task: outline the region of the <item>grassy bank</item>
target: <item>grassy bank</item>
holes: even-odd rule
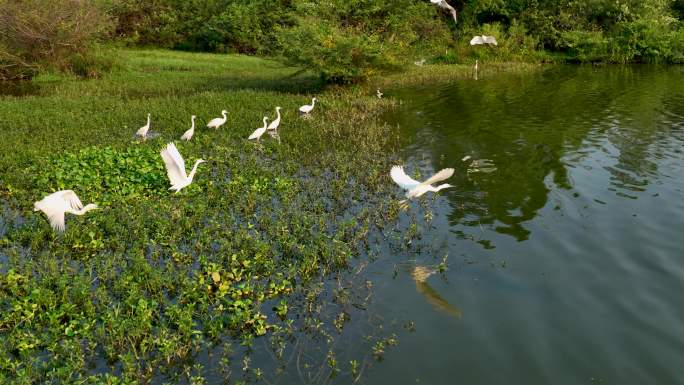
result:
[[[98,80],[77,80],[54,75],[41,75],[31,86],[0,97],[0,126],[5,138],[0,143],[0,315],[0,383],[62,383],[69,382],[144,383],[156,380],[201,383],[212,372],[230,379],[237,348],[249,349],[255,337],[267,335],[282,355],[287,348],[287,337],[299,329],[321,324],[320,302],[333,303],[340,314],[351,305],[345,290],[321,290],[322,279],[348,273],[350,259],[364,253],[363,240],[371,229],[384,226],[397,213],[386,174],[397,135],[376,118],[393,103],[358,90],[320,90],[315,77],[270,61],[248,57],[171,52],[118,50],[123,66]],[[74,189],[83,201],[98,203],[102,208],[82,217],[68,216],[66,233],[54,234],[43,215],[32,211],[33,202],[53,191],[65,188]],[[173,139],[188,164],[201,157],[209,161],[200,167],[193,185],[178,194],[170,193],[159,150]],[[274,118],[274,106],[282,106],[281,143],[267,137],[259,145],[245,140],[265,115]],[[132,135],[152,113],[151,131],[160,136],[139,144]],[[320,102],[311,120],[298,117],[297,109],[316,94]],[[205,129],[205,123],[228,109],[228,123],[218,131]],[[199,117],[194,140],[181,143],[177,139],[189,127],[191,113]],[[215,367],[204,367],[194,358],[208,350],[217,358]],[[259,370],[242,361],[242,375],[259,377]],[[338,370],[334,356],[326,362],[331,372]],[[344,319],[330,326],[333,330],[344,327]]]

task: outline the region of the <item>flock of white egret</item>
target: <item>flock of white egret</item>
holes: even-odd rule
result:
[[[73,190],[62,190],[53,193],[34,203],[34,211],[42,211],[47,217],[52,228],[56,231],[60,232],[65,230],[65,214],[82,215],[91,210],[98,208],[96,204],[88,204],[84,206]],[[407,199],[417,198],[428,192],[436,192],[453,186],[447,183],[436,185],[435,184],[451,177],[455,171],[452,167],[441,170],[423,182],[419,182],[406,174],[402,166],[392,166],[390,173],[391,179],[400,187],[406,191],[405,195]],[[177,192],[191,184],[200,164],[206,161],[202,159],[197,159],[189,173],[187,173],[184,159],[172,141],[161,150],[160,154],[165,166],[171,186],[169,190]],[[247,138],[251,140],[259,140],[264,133],[269,132],[273,137],[277,137],[277,131],[281,121],[281,107],[277,106],[276,111],[277,118],[268,123],[268,117],[263,117],[263,127],[258,128]],[[217,129],[224,125],[227,121],[227,110],[221,112],[222,117],[215,118],[208,122],[207,127]],[[136,134],[144,141],[148,138],[152,115],[148,113],[146,125],[137,130]],[[308,117],[314,109],[317,100],[314,96],[310,104],[301,106],[299,110],[302,116]],[[181,140],[190,141],[194,135],[196,115],[191,115],[192,126],[181,136]],[[492,37],[484,36],[476,36],[470,44],[496,44],[496,40]],[[377,88],[376,96],[382,99],[383,93]]]

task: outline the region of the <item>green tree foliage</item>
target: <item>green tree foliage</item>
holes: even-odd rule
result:
[[[462,1],[460,7],[463,23],[461,27],[464,31],[475,32],[489,25],[499,25],[500,35],[506,46],[506,32],[510,27],[522,25],[526,30],[526,35],[534,37],[538,42],[537,48],[561,53],[569,60],[622,62],[637,61],[681,61],[683,53],[681,48],[682,32],[681,12],[683,4],[681,0],[517,0],[510,1],[493,0]]]

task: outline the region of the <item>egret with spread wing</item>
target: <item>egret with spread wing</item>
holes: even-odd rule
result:
[[[409,199],[422,196],[424,194],[429,191],[436,192],[442,189],[455,186],[446,183],[436,186],[432,185],[436,183],[450,178],[454,172],[454,168],[447,168],[441,170],[423,182],[417,181],[407,175],[401,166],[393,166],[390,173],[392,180],[403,189],[407,191],[405,196]]]
[[[174,143],[170,142],[161,152],[161,156],[166,166],[167,174],[171,184],[170,190],[174,190],[178,192],[183,188],[191,184],[199,164],[206,161],[202,159],[198,159],[195,163],[189,175],[186,174],[185,163],[183,158],[178,151]]]
[[[98,208],[96,204],[89,204],[84,207],[77,195],[71,190],[61,190],[47,196],[41,200],[34,203],[34,211],[41,211],[46,214],[52,228],[57,231],[61,232],[65,230],[65,213],[69,213],[80,216],[91,210]]]
[[[471,45],[480,45],[484,44],[493,45],[498,45],[497,41],[496,40],[493,36],[488,36],[482,35],[480,36],[475,36],[471,39],[470,44]]]

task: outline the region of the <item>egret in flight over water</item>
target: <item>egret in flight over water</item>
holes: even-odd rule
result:
[[[96,204],[89,204],[84,207],[77,195],[71,190],[61,190],[47,196],[41,200],[34,203],[34,211],[41,211],[46,214],[52,228],[57,231],[61,232],[65,230],[65,213],[69,213],[80,216],[91,210],[98,208]]]
[[[166,166],[167,174],[171,184],[170,190],[174,190],[178,192],[183,188],[191,184],[199,164],[206,161],[202,159],[198,159],[195,163],[189,175],[186,174],[185,163],[183,158],[178,151],[174,143],[170,142],[161,152],[161,156]]]
[[[223,118],[215,118],[210,121],[207,125],[208,128],[213,128],[217,129],[227,122],[227,112],[226,110],[222,110],[221,115],[222,113]]]
[[[267,128],[269,130],[277,130],[279,126],[281,120],[281,116],[280,112],[281,108],[279,105],[278,107],[276,107],[277,118],[270,123]]]
[[[454,172],[454,168],[449,168],[443,169],[438,172],[423,182],[420,182],[415,180],[406,174],[401,166],[393,166],[391,170],[390,175],[394,182],[402,188],[407,191],[405,196],[409,199],[422,196],[424,194],[429,191],[436,192],[449,187],[455,187],[447,183],[436,186],[432,185],[436,183],[450,178]]]
[[[312,103],[309,105],[304,105],[299,108],[299,111],[304,114],[307,115],[314,109],[315,103],[317,101],[316,97],[313,97],[312,99]]]
[[[480,36],[475,36],[471,39],[470,44],[471,45],[480,45],[484,44],[493,45],[498,45],[497,41],[496,40],[493,36],[488,36],[482,35]]]
[[[147,121],[146,125],[142,127],[137,130],[136,135],[140,137],[145,141],[147,138],[147,134],[150,127],[150,121],[151,115],[149,112],[147,116]]]
[[[181,140],[183,140],[190,141],[194,134],[196,116],[192,114],[191,118],[192,124],[190,129],[189,129],[182,135]]]
[[[248,139],[250,140],[257,139],[257,141],[259,141],[261,136],[266,132],[267,128],[267,122],[268,118],[267,117],[263,117],[263,127],[259,128],[258,128],[250,135]]]

